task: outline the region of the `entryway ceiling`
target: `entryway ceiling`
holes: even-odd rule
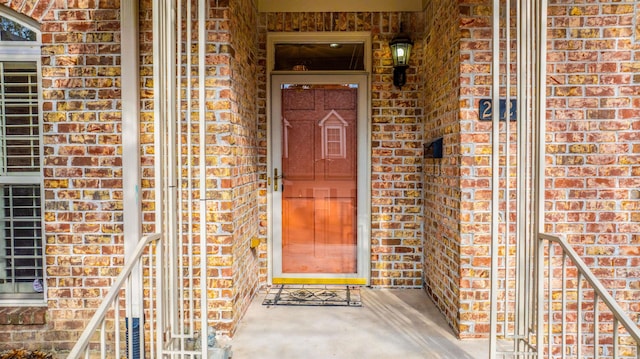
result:
[[[298,0],[258,0],[258,10],[261,12],[369,12],[388,11],[392,12],[401,11],[422,11],[427,0],[324,0],[320,1]]]

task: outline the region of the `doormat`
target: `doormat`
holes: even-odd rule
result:
[[[362,306],[359,287],[355,286],[323,285],[282,285],[269,288],[262,305],[281,305],[304,306],[337,306],[358,307]]]

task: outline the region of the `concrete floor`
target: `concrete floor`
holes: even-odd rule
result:
[[[423,290],[384,290],[361,288],[363,307],[332,307],[262,306],[263,293],[256,297],[241,322],[232,342],[233,359],[343,358],[347,359],[362,358],[439,358],[464,359],[488,358],[488,340],[457,340],[442,316]]]

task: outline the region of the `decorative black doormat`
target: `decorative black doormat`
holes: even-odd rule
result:
[[[282,285],[269,288],[262,305],[283,305],[306,306],[339,306],[358,307],[362,306],[359,287],[355,286],[323,285]]]

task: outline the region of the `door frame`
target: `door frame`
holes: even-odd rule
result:
[[[316,84],[331,84],[340,83],[335,79],[339,77],[344,81],[358,83],[358,103],[357,162],[358,187],[357,195],[357,274],[340,276],[339,284],[370,285],[371,259],[371,126],[370,122],[371,82],[370,72],[371,66],[371,34],[367,32],[345,33],[334,33],[269,33],[267,40],[267,124],[267,230],[268,234],[267,265],[267,280],[269,285],[293,283],[334,284],[338,278],[324,277],[309,275],[289,275],[281,277],[275,276],[274,257],[275,253],[274,242],[274,220],[278,218],[274,213],[274,193],[272,185],[273,163],[273,114],[275,101],[280,101],[280,92],[277,84],[285,82],[300,82]],[[344,42],[363,42],[365,55],[365,71],[271,71],[274,67],[274,45],[283,43]]]

